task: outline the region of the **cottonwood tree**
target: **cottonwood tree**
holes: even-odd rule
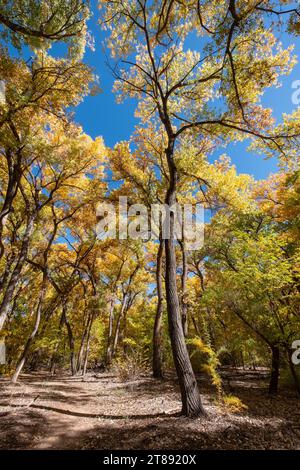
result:
[[[41,48],[45,49],[50,47],[52,43],[60,41],[68,44],[71,55],[81,55],[84,50],[86,43],[89,39],[86,22],[90,15],[88,2],[77,0],[69,0],[63,1],[59,0],[33,1],[25,1],[19,0],[15,1],[0,1],[0,24],[2,25],[1,38],[9,42],[19,50],[24,43],[32,48]]]
[[[24,254],[25,260],[41,270],[42,276],[34,326],[26,344],[12,381],[16,381],[24,365],[30,346],[38,331],[48,281],[52,279],[48,262],[52,247],[58,236],[62,224],[66,223],[79,211],[88,210],[90,205],[96,203],[102,194],[103,187],[101,183],[97,185],[102,174],[101,169],[99,175],[99,163],[103,150],[103,145],[101,139],[95,142],[82,133],[80,129],[74,127],[69,135],[58,133],[49,133],[45,139],[48,144],[45,148],[46,154],[42,160],[35,161],[34,166],[28,170],[21,185],[21,190],[25,204],[27,216],[32,222],[32,231],[28,237],[29,246]],[[21,275],[22,264],[17,263],[3,297],[1,309],[3,323],[14,291],[15,285]],[[40,244],[33,259],[28,259],[28,254],[34,229],[41,231],[45,238]],[[66,314],[64,309],[64,321],[68,326]],[[58,294],[64,297],[61,289],[57,289]],[[50,150],[53,143],[55,143],[52,155]],[[94,181],[87,176],[94,174]],[[42,230],[41,223],[45,223]],[[31,250],[35,250],[31,245]]]
[[[3,177],[1,187],[3,201],[0,212],[0,258],[3,254],[2,234],[7,218],[13,207],[14,198],[18,192],[22,176],[35,161],[40,151],[39,146],[44,139],[43,125],[63,132],[69,121],[66,108],[70,106],[76,106],[89,91],[92,75],[88,67],[80,63],[66,60],[56,60],[41,54],[39,55],[29,64],[22,60],[11,59],[6,52],[1,50],[0,59],[0,66],[1,74],[6,84],[6,91],[5,102],[0,105],[1,171]]]
[[[21,273],[22,268],[28,254],[30,243],[38,218],[44,209],[53,201],[58,204],[65,205],[64,197],[70,193],[70,198],[74,197],[71,192],[72,188],[79,184],[77,194],[82,205],[84,198],[80,198],[80,175],[87,180],[83,182],[82,194],[88,185],[96,184],[97,180],[91,183],[86,175],[90,171],[92,175],[97,164],[103,150],[102,141],[93,141],[75,127],[71,128],[68,135],[60,131],[44,131],[44,135],[39,135],[40,139],[37,143],[37,149],[32,153],[38,152],[38,158],[24,173],[20,185],[20,196],[24,202],[25,233],[22,237],[21,247],[15,262],[11,267],[11,271],[4,290],[0,309],[1,329],[5,322],[12,297]],[[24,229],[23,223],[19,229]],[[31,148],[35,149],[31,141]]]
[[[164,149],[167,141],[167,136],[162,127],[151,125],[146,128],[138,127],[129,142],[122,142],[118,144],[110,151],[108,156],[114,180],[120,182],[121,186],[111,194],[111,199],[115,200],[119,197],[129,195],[130,204],[143,204],[147,207],[150,215],[152,208],[152,204],[164,204],[169,177],[169,171]],[[183,140],[176,150],[176,157],[178,161],[178,171],[180,175],[177,192],[177,201],[182,204],[205,203],[217,193],[217,188],[225,192],[224,186],[228,188],[228,192],[233,197],[233,183],[227,184],[234,174],[228,172],[228,178],[220,177],[224,172],[222,165],[214,167],[208,163],[206,156],[211,144],[206,138],[198,142],[196,147],[190,139]],[[155,264],[155,276],[157,299],[157,306],[154,325],[153,338],[153,377],[162,378],[162,317],[164,306],[163,284],[164,242],[162,238],[162,221],[158,222],[155,235],[158,243],[147,243],[147,249],[153,256],[150,261]],[[184,332],[186,336],[188,327],[186,301],[186,283],[188,274],[187,263],[188,255],[184,241],[180,242],[182,254],[180,263],[182,267],[180,297],[182,308],[182,321]],[[150,232],[145,237],[145,242],[151,238]],[[210,190],[210,178],[213,183]]]
[[[109,159],[115,180],[122,182],[122,186],[118,191],[114,191],[112,197],[123,196],[130,195],[130,204],[139,204],[143,203],[151,214],[151,204],[162,204],[165,199],[166,187],[168,176],[168,170],[164,150],[165,135],[162,128],[160,132],[152,126],[147,128],[137,128],[130,142],[117,144],[109,154]],[[152,364],[153,376],[156,378],[163,378],[162,349],[162,322],[164,297],[163,292],[163,280],[164,244],[160,233],[157,234],[158,243],[151,246],[147,245],[148,252],[152,254],[151,262],[155,263],[155,277],[157,296],[157,305],[153,331],[153,355]],[[158,227],[159,233],[162,227]]]
[[[288,352],[293,341],[296,337],[299,330],[299,319],[296,313],[298,306],[297,284],[298,278],[294,270],[297,257],[286,256],[285,251],[287,246],[276,230],[275,225],[270,217],[252,204],[252,208],[244,213],[240,211],[222,211],[214,217],[208,229],[205,253],[206,260],[205,264],[208,278],[208,289],[206,293],[209,305],[213,308],[223,309],[238,317],[260,342],[265,343],[271,354],[271,374],[269,388],[269,393],[277,393],[280,364],[280,351]],[[295,379],[293,366],[291,370]],[[299,386],[296,379],[296,386]]]
[[[121,98],[134,97],[139,100],[137,115],[145,122],[152,118],[159,119],[167,135],[165,151],[169,172],[169,181],[165,202],[171,207],[176,201],[178,178],[177,162],[175,158],[176,147],[181,138],[188,134],[226,140],[240,139],[248,136],[274,142],[278,136],[272,131],[271,111],[260,106],[259,99],[265,88],[276,84],[279,76],[290,71],[295,63],[290,50],[281,48],[272,29],[264,27],[269,19],[269,13],[259,7],[260,2],[252,2],[248,5],[232,0],[220,3],[196,2],[184,3],[171,0],[167,2],[140,0],[129,2],[104,0],[99,2],[104,14],[104,24],[111,32],[108,43],[113,55],[121,60],[120,68],[115,67],[114,72],[117,79],[115,89]],[[174,241],[174,220],[171,218],[171,237],[165,242],[166,262],[166,296],[171,340],[174,360],[179,380],[184,414],[188,416],[199,416],[204,414],[196,381],[187,352],[181,321],[180,302],[177,289],[176,256]],[[197,32],[203,39],[196,52],[188,49],[188,32]],[[218,108],[214,106],[213,99],[217,94],[223,99]]]

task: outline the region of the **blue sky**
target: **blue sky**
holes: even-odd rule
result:
[[[129,138],[138,122],[134,117],[135,104],[134,100],[127,100],[122,104],[117,104],[112,89],[114,80],[106,62],[106,57],[102,47],[105,36],[98,23],[98,13],[95,0],[92,0],[92,6],[94,14],[89,23],[89,28],[95,39],[95,51],[87,50],[84,60],[94,68],[95,72],[100,78],[100,84],[102,91],[98,96],[88,97],[75,109],[75,120],[82,125],[85,131],[93,137],[102,135],[107,145],[112,146],[117,142]],[[263,156],[247,152],[247,142],[229,146],[226,151],[236,166],[239,172],[248,173],[259,179],[267,177],[269,173],[277,171],[277,164],[275,159],[264,160]],[[263,105],[273,108],[275,117],[280,121],[283,113],[291,113],[296,106],[292,103],[292,82],[300,79],[300,67],[298,63],[290,76],[282,78],[282,87],[267,90],[262,101]],[[284,45],[295,44],[295,53],[299,56],[300,46],[300,39],[284,35],[280,38]],[[225,149],[221,149],[216,155],[224,153]]]

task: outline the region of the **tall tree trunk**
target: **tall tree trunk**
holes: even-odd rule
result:
[[[111,359],[113,359],[115,355],[118,344],[119,337],[120,333],[122,318],[123,320],[124,316],[127,306],[127,296],[128,295],[124,294],[121,306],[121,309],[118,317],[114,335],[113,339],[111,355]]]
[[[111,299],[111,300],[109,312],[109,323],[108,336],[106,354],[105,361],[105,365],[109,367],[112,361],[113,337],[113,333],[114,313],[114,298]]]
[[[4,253],[4,247],[2,239],[3,232],[8,214],[11,212],[14,199],[17,193],[20,181],[21,175],[21,150],[19,149],[16,154],[16,161],[14,162],[11,150],[9,148],[6,152],[6,157],[8,169],[8,182],[4,199],[0,213],[0,260]]]
[[[29,246],[30,238],[34,228],[34,222],[35,218],[32,214],[28,218],[25,232],[21,247],[20,253],[16,264],[11,275],[6,289],[3,298],[0,308],[0,332],[3,328],[9,311],[11,301],[13,297],[17,283],[18,283],[23,265],[27,256]]]
[[[174,215],[171,211],[170,216],[170,238],[165,240],[166,263],[166,294],[169,328],[169,330],[174,362],[178,376],[181,394],[182,406],[182,412],[185,416],[192,417],[197,417],[205,414],[201,401],[199,390],[186,345],[183,331],[179,299],[177,288],[177,266],[174,235],[175,222]],[[169,167],[170,180],[166,198],[166,203],[170,209],[176,202],[176,195],[177,173],[173,159],[174,141],[169,141],[169,145],[166,150],[166,154]]]
[[[63,317],[67,330],[69,346],[70,354],[70,364],[71,374],[72,376],[76,375],[76,366],[75,349],[75,345],[74,338],[71,326],[69,320],[67,316],[67,303],[65,299],[63,301]]]
[[[271,376],[270,378],[269,387],[269,394],[277,394],[278,390],[279,373],[280,363],[280,350],[278,346],[272,346],[271,350],[272,352]]]
[[[50,363],[50,371],[51,375],[54,375],[55,373],[55,369],[57,361],[58,355],[58,348],[59,350],[61,332],[64,321],[64,316],[62,311],[61,315],[58,330],[58,336],[54,351],[51,358]]]
[[[43,279],[38,304],[36,312],[34,327],[26,343],[22,354],[17,365],[15,372],[12,378],[12,383],[16,383],[21,372],[23,368],[27,357],[30,350],[30,347],[37,333],[40,324],[42,308],[43,303],[46,291],[47,283],[47,278],[45,274],[43,274]]]
[[[90,341],[91,329],[93,321],[93,318],[90,323],[88,332],[86,345],[84,357],[84,361],[82,373],[83,378],[86,374],[87,366],[88,362],[88,358],[90,346]]]
[[[79,373],[81,370],[83,359],[83,357],[85,342],[89,328],[90,323],[91,319],[91,316],[89,316],[86,323],[84,327],[84,331],[82,337],[77,359],[77,372]]]
[[[58,307],[61,301],[61,295],[57,294],[50,302],[48,306],[45,309],[42,316],[43,318],[43,322],[40,329],[38,333],[38,336],[43,337],[45,333],[50,320]]]
[[[161,238],[157,255],[156,272],[157,295],[158,299],[153,333],[153,378],[163,379],[162,360],[162,326],[163,304],[163,291],[162,272],[163,250],[164,246],[163,241]]]

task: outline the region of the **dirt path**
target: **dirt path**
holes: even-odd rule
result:
[[[208,418],[204,420],[191,420],[177,415],[180,410],[180,404],[177,384],[172,380],[158,382],[146,377],[127,383],[120,382],[117,377],[107,374],[88,374],[83,382],[80,377],[72,378],[68,376],[52,377],[46,374],[23,375],[19,384],[15,386],[9,383],[7,379],[0,379],[0,448],[5,449],[238,449],[300,449],[300,411],[299,400],[295,395],[273,398],[266,396],[264,381],[249,373],[248,377],[237,375],[230,382],[231,391],[241,398],[248,408],[244,413],[238,414],[228,413],[216,405],[212,391],[203,384],[204,391],[203,396],[204,405],[208,413]]]

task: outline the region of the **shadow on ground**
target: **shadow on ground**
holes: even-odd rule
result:
[[[0,448],[6,449],[196,449],[300,449],[300,426],[299,399],[293,395],[280,395],[276,398],[270,399],[266,393],[266,379],[259,374],[233,374],[228,384],[228,391],[239,397],[248,408],[244,413],[234,414],[225,410],[216,404],[213,389],[203,380],[199,381],[205,407],[209,418],[193,420],[179,416],[180,406],[178,386],[176,380],[169,378],[165,381],[158,381],[145,377],[126,383],[121,382],[118,378],[109,374],[89,374],[84,381],[79,377],[73,378],[67,375],[51,377],[46,374],[23,375],[18,386],[11,385],[7,380],[1,379],[0,406]]]

